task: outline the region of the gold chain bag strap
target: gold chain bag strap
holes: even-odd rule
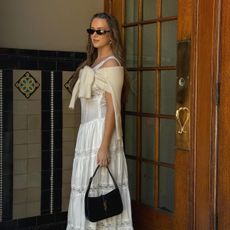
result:
[[[97,197],[89,197],[89,193],[92,181],[96,173],[100,166],[97,166],[96,170],[95,170],[93,175],[90,179],[89,182],[85,196],[85,215],[88,220],[92,222],[96,222],[122,213],[123,209],[123,206],[121,197],[119,189],[117,184],[113,176],[108,167],[106,167],[113,181],[115,188],[107,194],[101,195]]]

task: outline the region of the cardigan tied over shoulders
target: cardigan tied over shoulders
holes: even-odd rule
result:
[[[95,87],[100,89],[111,94],[115,113],[115,122],[117,137],[119,141],[122,137],[121,111],[121,95],[124,78],[124,69],[122,66],[108,67],[103,67],[95,70],[90,67],[86,65],[83,69],[81,69],[79,73],[79,77],[73,88],[72,95],[69,106],[69,108],[74,109],[75,103],[77,98],[83,98],[90,99],[92,95],[92,88]]]

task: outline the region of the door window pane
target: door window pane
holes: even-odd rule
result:
[[[136,111],[137,109],[137,72],[131,71],[127,73],[129,74],[128,75],[130,84],[130,89],[128,97],[126,104],[126,111]]]
[[[173,115],[175,114],[176,102],[176,71],[172,70],[170,71],[161,71],[161,83],[160,102],[160,113],[163,114],[169,114]]]
[[[143,20],[153,19],[156,18],[156,0],[143,0]]]
[[[162,0],[162,15],[163,17],[172,16],[177,16],[178,2],[177,0]]]
[[[167,211],[173,212],[174,208],[174,192],[175,174],[174,169],[164,167],[160,167],[159,170],[159,201],[158,205],[160,209]]]
[[[132,200],[136,200],[136,161],[131,159],[127,159],[128,176],[129,180],[129,186],[131,198]]]
[[[137,65],[137,42],[138,40],[137,27],[129,27],[125,29],[126,36],[126,40],[125,44],[126,48],[126,63],[127,67],[136,67]]]
[[[176,126],[176,122],[175,120],[167,119],[160,119],[160,154],[159,158],[160,162],[162,162],[174,164],[175,160],[175,148]]]
[[[152,160],[154,159],[154,152],[155,140],[155,129],[154,118],[148,117],[143,117],[142,120],[142,158]]]
[[[162,25],[161,38],[161,65],[164,66],[175,66],[176,64],[176,43],[177,35],[176,37],[177,30],[177,26],[176,21],[170,21],[168,22],[162,22],[161,27]]]
[[[144,205],[168,211],[173,213],[174,207],[174,172],[175,156],[176,151],[175,147],[176,143],[176,120],[174,119],[176,107],[176,78],[177,26],[177,22],[176,18],[177,14],[178,0],[125,0],[124,37],[126,60],[126,65],[129,71],[130,87],[131,88],[126,105],[125,126],[124,130],[125,148],[127,155],[130,183],[131,197]],[[157,194],[156,199],[153,198]]]
[[[155,23],[153,24],[144,25],[143,28],[143,38],[142,43],[143,53],[142,58],[143,66],[146,67],[152,67],[156,66],[156,60],[157,54],[156,49],[157,45],[156,38],[156,24]]]
[[[126,115],[125,118],[125,149],[125,153],[129,155],[136,155],[136,144],[135,146],[136,140],[136,118],[137,117],[133,116]]]
[[[157,97],[156,90],[156,76],[154,71],[143,71],[142,76],[142,112],[147,113],[155,113],[156,109],[156,95]]]
[[[148,163],[143,162],[141,166],[141,201],[142,203],[152,207],[154,206],[154,166]]]
[[[126,0],[125,3],[125,22],[127,23],[134,22],[138,20],[138,0]]]

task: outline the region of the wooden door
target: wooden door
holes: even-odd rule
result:
[[[197,229],[208,230],[215,229],[217,225],[217,211],[223,214],[222,204],[227,200],[226,207],[229,200],[227,196],[229,188],[223,176],[229,175],[226,158],[220,158],[219,166],[225,166],[217,174],[218,150],[218,110],[219,68],[221,21],[226,22],[223,26],[227,32],[228,19],[227,14],[227,0],[132,0],[105,1],[105,9],[117,16],[121,23],[126,51],[126,61],[131,83],[131,93],[124,114],[124,120],[125,148],[129,171],[130,188],[133,202],[133,216],[135,229],[163,230],[172,229],[178,230]],[[227,56],[225,56],[222,72],[228,74]],[[223,100],[222,115],[229,114],[226,108],[227,99]],[[225,131],[221,131],[220,140],[226,145]],[[223,196],[218,199],[219,206],[217,208],[217,189]],[[228,48],[226,35],[221,41]],[[227,122],[226,116],[221,124],[226,128]],[[217,188],[217,179],[222,183],[222,187]],[[222,46],[222,50],[228,55],[228,49]],[[221,219],[227,221],[227,213]],[[223,82],[228,82],[227,78],[223,78]],[[221,87],[227,91],[226,85]],[[227,155],[226,149],[223,154]]]
[[[229,177],[230,173],[229,140],[230,136],[229,127],[229,103],[230,99],[229,88],[230,32],[229,28],[230,20],[229,14],[230,4],[228,0],[184,0],[173,1],[161,0],[149,1],[145,0],[127,1],[110,1],[110,6],[106,8],[116,15],[121,20],[128,61],[132,60],[131,65],[127,61],[132,87],[133,97],[131,97],[125,112],[125,144],[130,174],[131,190],[133,201],[133,212],[135,229],[200,229],[204,230],[221,229],[230,229],[229,209],[230,205],[230,188]],[[164,35],[164,23],[171,23],[176,21],[177,37],[177,65],[164,65]],[[162,97],[165,97],[164,84],[162,80],[165,77],[169,86],[167,92],[175,92],[177,96],[174,101],[171,96],[170,101],[176,105],[175,113],[178,115],[179,123],[172,112],[162,109]],[[162,161],[162,148],[164,151],[174,137],[175,144],[174,161],[168,162]],[[177,2],[177,14],[166,16],[164,9],[168,7],[172,13]],[[176,69],[176,84],[172,84],[173,75],[164,76],[165,70],[172,73]],[[176,122],[175,138],[169,124],[174,122]],[[167,132],[163,130],[162,120],[167,122]],[[170,35],[167,37],[173,37],[174,32],[169,25]],[[169,57],[170,58],[174,51],[168,46]],[[156,54],[154,61],[149,57],[151,52]],[[166,199],[168,193],[173,193],[173,199]],[[174,201],[170,207],[167,202],[161,205],[166,200]],[[168,184],[166,192],[161,188]],[[189,114],[188,124],[184,123]],[[188,48],[192,49],[189,57]],[[148,40],[153,41],[150,46]],[[132,20],[127,23],[127,18]],[[143,12],[147,12],[146,18]],[[169,139],[165,138],[169,134]],[[170,153],[174,153],[171,148]],[[174,173],[164,173],[170,171]]]
[[[218,151],[217,190],[217,212],[218,220],[216,225],[217,229],[221,230],[230,229],[230,143],[229,145],[230,137],[230,125],[229,121],[230,117],[230,92],[229,88],[230,84],[230,13],[230,2],[227,0],[223,0],[221,3],[221,14],[220,21],[221,19],[220,38],[220,45],[219,62],[220,66],[219,79],[220,94],[219,101],[219,134]]]
[[[121,23],[126,55],[126,62],[131,84],[131,89],[127,105],[124,114],[124,131],[125,149],[128,165],[130,186],[133,208],[133,218],[135,229],[155,229],[159,230],[176,229],[188,229],[189,223],[189,205],[191,161],[191,128],[190,115],[191,111],[190,80],[191,36],[191,0],[176,0],[164,1],[160,0],[150,1],[142,0],[128,1],[120,1],[105,1],[105,9],[117,16]],[[176,110],[179,122],[176,118]],[[175,67],[180,64],[180,68]]]

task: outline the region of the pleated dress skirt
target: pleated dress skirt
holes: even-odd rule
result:
[[[103,92],[98,92],[90,99],[81,99],[81,122],[78,133],[75,150],[75,154],[73,162],[70,199],[68,213],[67,230],[133,230],[132,221],[130,196],[128,184],[127,166],[123,148],[123,144],[122,141],[118,141],[116,135],[116,131],[113,133],[109,150],[110,158],[110,162],[109,167],[118,185],[121,194],[123,205],[123,212],[116,216],[96,222],[90,222],[85,216],[85,210],[84,197],[89,181],[89,179],[93,174],[97,166],[97,153],[101,144],[103,135],[105,121],[106,103]],[[102,167],[98,171],[91,185],[90,196],[98,196],[102,194],[105,194],[114,189],[114,184],[106,168]]]

